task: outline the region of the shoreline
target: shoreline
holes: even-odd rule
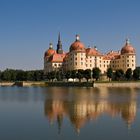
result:
[[[116,82],[118,81],[112,82],[87,82],[89,83],[85,82],[80,82],[82,83],[76,82],[43,82],[45,81],[40,82],[25,81],[21,82],[0,82],[0,87],[5,86],[5,87],[12,86],[28,87],[32,86],[53,87],[131,87],[140,88],[140,82],[134,81],[122,81]]]

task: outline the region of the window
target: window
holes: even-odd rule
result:
[[[129,67],[129,64],[127,64],[127,67]]]
[[[77,60],[77,57],[74,59]]]
[[[91,59],[90,62],[92,62]]]
[[[75,65],[77,65],[77,62],[75,62]]]
[[[81,65],[83,65],[83,62],[81,62]]]
[[[83,60],[83,58],[80,59]]]
[[[91,67],[92,67],[91,63],[90,66]]]
[[[129,62],[129,60],[126,61]]]
[[[131,61],[134,62],[134,60]]]

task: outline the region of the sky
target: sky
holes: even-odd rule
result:
[[[67,52],[70,46],[75,40],[75,35],[78,34],[80,35],[80,40],[84,43],[86,47],[91,46],[97,46],[98,50],[102,52],[102,53],[106,53],[111,50],[118,51],[124,46],[126,38],[129,38],[131,43],[136,50],[137,56],[137,66],[140,66],[140,7],[140,0],[0,0],[0,70],[3,70],[7,68],[18,69],[30,70],[37,69],[43,69],[43,59],[44,53],[48,48],[51,41],[56,50],[56,46],[59,32],[61,33],[61,38],[64,51]]]

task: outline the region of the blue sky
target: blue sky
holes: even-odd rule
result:
[[[61,32],[61,38],[64,50],[68,51],[70,45],[75,39],[75,34],[79,34],[82,42],[87,46],[91,46],[96,45],[101,52],[105,53],[111,50],[120,50],[123,46],[125,42],[126,37],[129,37],[132,44],[135,48],[137,52],[137,65],[140,65],[140,24],[140,0],[0,0],[0,69],[2,70],[7,68],[22,69],[28,70],[31,69],[43,69],[43,58],[44,52],[48,47],[48,45],[51,41],[56,49],[57,42],[58,32]]]

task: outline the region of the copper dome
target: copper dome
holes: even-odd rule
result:
[[[128,39],[127,38],[125,46],[121,49],[121,53],[122,55],[125,54],[135,54],[135,49],[134,48],[130,43]]]
[[[53,55],[55,53],[55,49],[54,51],[53,46],[51,42],[49,45],[50,46],[48,50],[45,52],[44,57],[47,57]]]
[[[72,50],[79,51],[83,51],[84,50],[85,52],[85,47],[83,43],[80,42],[79,35],[76,35],[76,41],[75,42],[71,44],[70,49],[70,51],[74,51]]]
[[[48,49],[45,53],[45,57],[48,56],[50,56],[54,54],[55,52],[56,51],[52,49]]]

